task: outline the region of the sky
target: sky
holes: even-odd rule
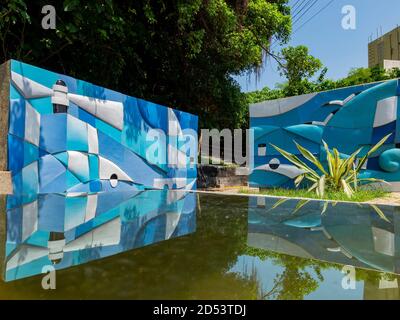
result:
[[[303,24],[305,25],[296,32],[292,33],[291,40],[285,46],[306,45],[309,49],[311,54],[319,59],[328,69],[327,77],[334,80],[345,77],[353,67],[368,67],[368,47],[369,37],[373,35],[373,40],[377,38],[377,34],[385,33],[400,25],[400,0],[335,0],[325,9],[308,22],[307,21],[332,0],[318,0],[312,8],[310,5],[315,1],[310,1],[308,6],[306,0],[290,0],[288,5],[293,6],[299,1],[294,12],[304,5],[304,9],[294,20],[299,19],[293,26],[293,32]],[[281,83],[285,81],[279,74],[276,62],[269,57],[265,63],[262,73],[258,80],[255,74],[238,76],[234,77],[240,85],[243,92],[259,90],[266,86],[274,88],[277,83]],[[348,5],[354,6],[356,21],[355,30],[345,30],[342,26],[342,21],[345,16],[342,12],[342,8]],[[273,45],[273,51],[279,52],[281,46]],[[311,7],[309,11],[305,13],[307,7]]]

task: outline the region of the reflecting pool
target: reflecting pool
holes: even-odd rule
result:
[[[22,299],[26,298],[55,299],[65,298],[84,299],[114,298],[119,299],[400,299],[399,284],[399,207],[366,205],[317,201],[287,200],[265,197],[231,196],[180,191],[142,191],[92,194],[43,194],[31,199],[9,197],[2,200],[3,216],[0,231],[2,242],[1,254],[4,281],[0,282],[0,299]],[[46,265],[56,268],[56,290],[44,290],[41,285]]]
[[[165,190],[158,191],[110,192],[86,194],[75,193],[63,194],[38,194],[34,201],[24,203],[23,196],[17,197],[8,197],[6,205],[6,222],[5,265],[4,278],[6,282],[42,273],[43,269],[49,266],[59,270],[116,254],[125,251],[195,232],[195,194],[177,191],[171,192]]]

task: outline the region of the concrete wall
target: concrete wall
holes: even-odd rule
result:
[[[7,171],[7,163],[8,154],[7,141],[8,124],[9,116],[9,110],[10,74],[10,61],[0,64],[0,129],[1,127],[0,136],[0,194],[8,194],[12,193],[11,173]]]

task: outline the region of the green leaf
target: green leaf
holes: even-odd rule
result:
[[[374,182],[380,183],[384,183],[388,185],[390,185],[390,183],[382,179],[372,178],[359,178],[358,181],[365,181],[373,183]]]
[[[328,146],[326,142],[324,140],[322,141],[325,149],[326,155],[327,156],[326,159],[328,164],[329,172],[331,176],[333,175],[332,158],[332,156]]]
[[[359,172],[369,157],[371,155],[381,147],[392,134],[388,134],[379,141],[376,145],[371,148],[368,152],[359,162],[357,166],[356,171]]]
[[[293,215],[297,213],[300,209],[310,202],[311,200],[302,199],[301,201],[300,199],[296,206],[294,211],[292,213]]]
[[[301,183],[304,179],[305,178],[305,174],[302,174],[297,177],[296,178],[294,184],[295,182],[295,187],[298,188]]]
[[[277,202],[276,200],[275,204],[271,207],[272,208],[266,211],[268,212],[277,208],[281,205],[291,199],[287,198],[283,198],[281,200],[280,198]]]
[[[323,205],[323,210],[322,208],[321,215],[323,215],[326,211],[328,207],[329,203],[330,202],[325,201]]]
[[[325,171],[325,169],[318,159],[309,151],[294,141],[295,144],[297,148],[304,157],[312,163],[325,175],[329,174]]]
[[[297,157],[294,155],[272,144],[270,145],[272,146],[279,152],[288,160],[300,169],[312,175],[313,177],[318,178],[319,178],[319,176],[316,171],[312,169],[306,164]]]
[[[308,192],[310,192],[316,190],[318,187],[318,182],[314,183],[308,190]]]
[[[325,194],[325,188],[326,176],[325,175],[321,176],[321,177],[318,182],[318,186],[317,193],[321,198],[323,198]]]
[[[348,197],[351,198],[354,193],[354,192],[348,183],[343,179],[341,179],[341,183],[343,187],[343,190]]]
[[[389,223],[391,223],[391,221],[390,221],[379,207],[373,204],[370,204],[370,205],[379,216],[384,220]]]
[[[371,148],[367,154],[368,157],[381,147],[392,134],[393,133],[391,133],[387,135],[380,140],[375,146]]]

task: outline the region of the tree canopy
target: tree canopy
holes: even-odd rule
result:
[[[247,93],[246,95],[247,99],[247,103],[255,103],[268,100],[272,100],[291,96],[336,89],[356,85],[387,80],[396,78],[400,78],[400,69],[395,69],[387,71],[379,67],[369,68],[355,68],[351,70],[346,77],[337,80],[325,79],[325,75],[328,69],[325,66],[322,70],[318,78],[315,81],[305,78],[298,82],[296,82],[292,85],[289,81],[279,85],[279,87],[272,89],[268,87],[264,87],[263,89]]]
[[[54,3],[56,11],[56,30],[44,30],[41,26],[41,9],[49,1],[6,0],[0,11],[0,61],[13,58],[58,72],[63,73],[135,96],[200,115],[201,127],[239,127],[245,123],[247,116],[246,100],[232,76],[258,68],[261,64],[272,38],[283,44],[287,41],[291,31],[290,10],[286,0],[185,0],[99,1],[67,0]]]
[[[286,87],[287,95],[294,95],[301,94],[304,89],[304,85],[303,81],[313,76],[323,66],[320,60],[309,54],[309,49],[305,46],[298,46],[296,47],[287,47],[282,49],[281,54],[284,62],[279,65],[279,69],[282,76],[285,76],[288,81],[288,85]]]

